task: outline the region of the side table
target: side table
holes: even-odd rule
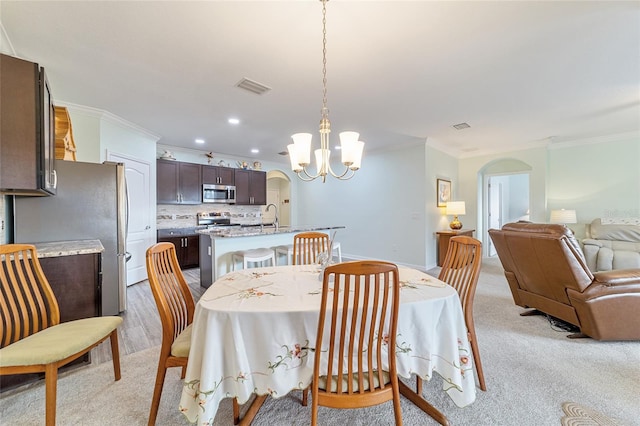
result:
[[[457,236],[468,236],[473,237],[473,233],[476,229],[461,229],[460,230],[436,231],[438,241],[437,248],[438,246],[437,255],[437,266],[442,266],[444,262],[448,248],[450,238]]]

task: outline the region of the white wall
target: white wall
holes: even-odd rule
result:
[[[522,163],[530,168],[530,216],[532,221],[544,223],[548,222],[550,210],[559,208],[576,209],[579,223],[571,226],[578,239],[585,237],[584,227],[595,218],[620,215],[635,217],[640,216],[640,136],[625,134],[587,141],[583,140],[515,152],[459,159],[458,164],[458,179],[460,183],[461,196],[467,203],[466,222],[473,218],[477,229],[483,232],[476,234],[484,243],[487,237],[482,220],[483,194],[481,190],[484,173],[515,173],[523,171]]]
[[[439,150],[428,146],[425,165],[426,171],[426,200],[425,211],[427,216],[426,225],[426,236],[425,240],[426,248],[426,265],[427,269],[435,267],[437,262],[437,236],[434,232],[445,230],[450,230],[449,224],[453,217],[445,215],[445,207],[437,207],[437,179],[444,179],[450,181],[452,186],[451,201],[466,201],[467,215],[458,217],[464,224],[463,228],[468,229],[473,229],[472,216],[468,216],[469,209],[468,201],[463,198],[462,184],[457,177],[458,173],[458,160],[450,155],[446,154]]]
[[[549,151],[549,163],[548,210],[563,208],[576,210],[578,225],[570,225],[578,237],[585,235],[584,226],[596,218],[609,217],[640,217],[640,136],[620,135],[576,146],[563,146]]]
[[[338,231],[336,238],[341,242],[343,256],[351,258],[364,258],[381,259],[421,268],[425,268],[427,231],[425,206],[429,190],[426,181],[425,158],[425,144],[381,152],[364,153],[362,167],[351,180],[341,181],[329,176],[324,184],[318,180],[311,182],[298,182],[298,194],[291,199],[297,199],[297,209],[300,224],[310,224],[326,226],[345,225],[346,229]]]

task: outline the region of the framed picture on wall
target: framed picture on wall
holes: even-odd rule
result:
[[[437,179],[437,207],[446,207],[446,203],[451,200],[451,181],[443,179]]]

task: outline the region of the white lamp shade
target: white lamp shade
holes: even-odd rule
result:
[[[561,209],[559,210],[552,210],[550,216],[550,223],[567,224],[573,224],[577,223],[576,210],[569,210]]]
[[[297,172],[302,171],[302,167],[299,163],[297,158],[298,158],[295,146],[295,144],[288,144],[287,147],[289,154],[291,165],[292,170],[297,173]]]
[[[340,132],[339,136],[341,144],[341,158],[343,164],[351,164],[355,159],[355,153],[354,149],[359,137],[359,133],[351,131]]]
[[[360,141],[358,141],[354,144],[352,152],[354,153],[353,158],[352,164],[348,166],[351,170],[355,170],[354,171],[359,169],[361,164],[362,156],[364,146],[364,142]]]
[[[310,164],[310,150],[311,146],[312,134],[308,133],[297,133],[291,136],[294,142],[295,146],[296,156],[296,160],[300,165],[305,166]]]
[[[465,202],[463,201],[451,201],[453,202],[448,202],[446,205],[446,214],[449,215],[462,215],[466,214],[465,207]]]

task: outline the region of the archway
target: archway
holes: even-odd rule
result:
[[[493,244],[488,234],[488,230],[492,228],[499,228],[506,223],[522,220],[530,220],[530,173],[533,167],[519,160],[506,158],[493,161],[484,166],[478,173],[478,184],[482,185],[477,189],[481,194],[481,205],[478,211],[482,213],[482,225],[485,250],[485,256],[495,256],[496,254]]]
[[[291,182],[289,176],[279,170],[271,170],[267,172],[267,204],[273,204],[277,206],[279,223],[282,226],[291,226],[291,205],[290,201],[291,193]],[[263,221],[269,223],[275,218],[275,213],[272,209],[266,212],[263,206]]]

